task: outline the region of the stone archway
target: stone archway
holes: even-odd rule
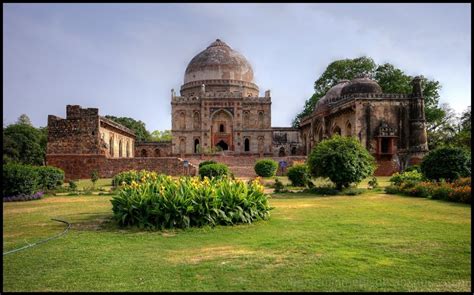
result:
[[[220,140],[216,145],[216,147],[220,147],[223,151],[224,149],[224,151],[229,149],[229,147],[227,143],[223,140]]]
[[[228,110],[220,109],[213,113],[211,117],[211,137],[212,143],[211,141],[212,146],[218,146],[225,150],[234,150],[233,139],[233,115]]]

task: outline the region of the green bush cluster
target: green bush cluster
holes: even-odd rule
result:
[[[12,163],[8,163],[3,166],[3,186],[2,191],[3,197],[8,197],[20,195],[32,195],[36,193],[40,190],[52,190],[62,185],[64,178],[64,172],[58,168],[47,166],[35,166]]]
[[[306,186],[309,180],[310,180],[310,176],[308,166],[305,164],[295,164],[288,169],[287,175],[293,186],[302,187]]]
[[[416,170],[411,170],[413,171],[405,171],[401,173],[396,172],[398,173],[393,174],[391,178],[389,180],[392,184],[396,186],[400,186],[403,183],[412,183],[414,184],[422,181],[425,180],[423,174]]]
[[[254,167],[254,169],[257,175],[261,177],[270,177],[275,176],[278,167],[278,163],[275,161],[271,159],[263,159],[257,161]]]
[[[198,226],[230,225],[240,223],[251,223],[257,220],[268,219],[271,208],[262,186],[258,181],[253,181],[248,184],[239,180],[233,180],[225,177],[210,179],[206,177],[202,180],[198,177],[182,177],[178,179],[174,179],[169,176],[160,175],[155,179],[150,178],[143,182],[121,186],[117,196],[113,197],[111,201],[114,218],[121,226],[135,226],[148,229],[183,228]]]
[[[230,176],[230,172],[228,168],[225,164],[217,163],[214,164],[210,163],[212,164],[207,164],[200,167],[199,170],[199,174],[202,179],[205,177],[212,178],[219,178],[227,176]]]
[[[286,192],[288,191],[284,188],[284,184],[277,178],[275,178],[275,181],[273,186],[274,188],[274,193],[279,193]]]
[[[200,163],[199,164],[199,168],[200,168],[205,165],[212,164],[217,164],[217,162],[213,160],[206,160]]]
[[[453,181],[461,177],[467,177],[471,175],[471,155],[462,148],[452,147],[442,147],[429,152],[423,159],[420,166],[422,172],[429,180],[439,180],[444,179],[448,181]]]
[[[35,168],[38,173],[38,180],[39,188],[45,190],[53,190],[59,187],[64,183],[64,179],[65,175],[63,170],[59,168],[50,166],[36,166]]]
[[[312,151],[308,158],[307,162],[312,176],[317,177],[328,177],[332,182],[336,184],[336,188],[340,190],[345,187],[347,187],[352,183],[358,183],[367,177],[372,175],[375,169],[375,159],[355,138],[347,137],[343,137],[336,135],[329,139],[321,141]]]

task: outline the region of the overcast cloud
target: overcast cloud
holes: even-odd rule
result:
[[[184,71],[189,61],[218,37],[244,55],[252,64],[261,95],[269,88],[272,92],[272,126],[278,127],[289,126],[295,115],[303,108],[305,100],[312,95],[314,82],[331,62],[337,59],[370,56],[378,63],[390,62],[411,75],[423,74],[442,83],[441,102],[447,102],[458,112],[464,111],[471,101],[471,4],[398,4],[3,4],[3,106],[4,124],[14,123],[20,114],[27,113],[35,126],[46,126],[48,113],[64,117],[66,104],[78,104],[84,107],[98,107],[101,115],[127,116],[145,122],[148,130],[162,130],[171,128],[170,88],[179,89],[183,82]]]

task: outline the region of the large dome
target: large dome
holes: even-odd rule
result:
[[[354,94],[367,93],[379,94],[383,92],[381,88],[377,82],[371,79],[370,79],[368,75],[362,75],[352,80],[349,84],[342,88],[341,95],[342,96]]]
[[[233,80],[253,83],[253,70],[250,64],[243,55],[234,50],[224,42],[218,39],[212,43],[203,51],[198,54],[191,60],[186,69],[184,77],[184,84],[197,81],[214,80]]]

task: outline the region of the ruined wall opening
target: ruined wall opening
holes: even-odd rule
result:
[[[141,157],[147,157],[148,156],[147,153],[146,149],[142,149],[141,152]]]
[[[199,143],[200,145],[199,139],[196,138],[194,141],[194,153],[199,153],[200,148],[199,147]]]
[[[248,138],[247,137],[244,141],[244,151],[246,152],[250,151],[250,142]]]

